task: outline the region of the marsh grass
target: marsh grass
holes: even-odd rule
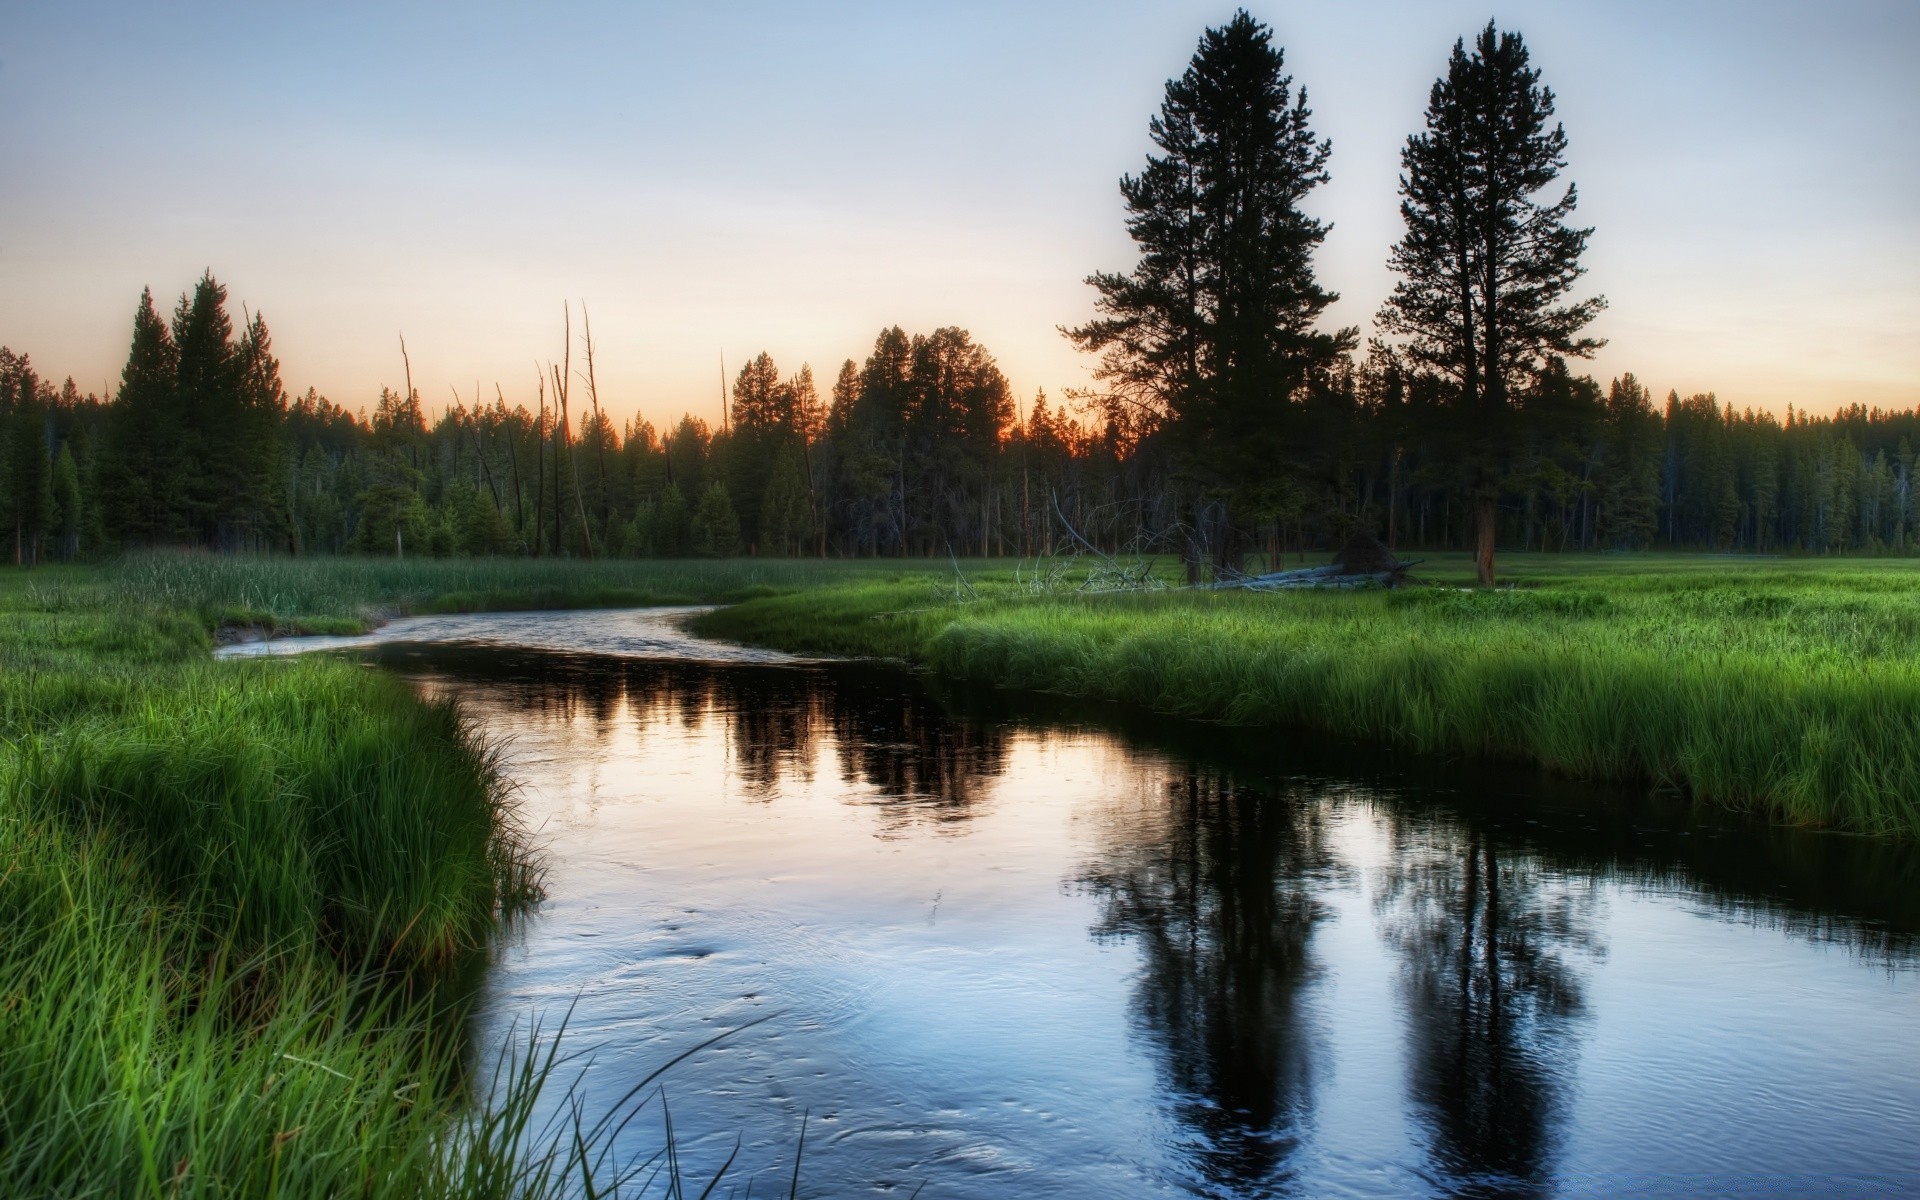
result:
[[[1443,584],[1388,592],[1254,594],[1194,592],[1026,597],[990,571],[976,577],[977,604],[931,604],[908,583],[848,583],[826,591],[759,599],[701,619],[707,633],[795,649],[905,656],[960,680],[1133,703],[1187,718],[1311,727],[1430,752],[1531,761],[1570,775],[1676,787],[1707,803],[1764,812],[1783,822],[1920,837],[1920,567],[1909,561],[1736,560],[1711,557],[1540,556],[1509,565],[1523,586],[1481,592]],[[1426,578],[1452,582],[1471,571],[1448,555],[1423,567]]]
[[[523,1197],[634,1193],[678,1179],[611,1162],[605,1113],[589,1116],[570,1097],[573,1058],[558,1052],[557,1031],[524,1030],[491,1061],[472,1063],[465,1010],[494,936],[538,897],[541,868],[490,751],[452,705],[422,700],[397,680],[339,661],[212,662],[210,622],[247,573],[187,559],[177,570],[157,560],[101,570],[12,574],[0,588],[0,1194],[73,1197],[436,1196]],[[307,573],[308,594],[350,603],[356,587]]]

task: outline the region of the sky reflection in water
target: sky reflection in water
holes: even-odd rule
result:
[[[712,661],[693,643],[671,660],[514,649],[382,643],[373,658],[461,701],[490,737],[505,739],[507,766],[552,857],[551,898],[493,969],[482,1008],[483,1039],[574,1002],[572,1046],[595,1046],[587,1103],[609,1103],[650,1068],[719,1030],[773,1016],[670,1071],[665,1089],[690,1175],[712,1170],[743,1134],[741,1162],[763,1191],[784,1180],[803,1112],[811,1112],[802,1194],[947,1197],[1142,1196],[1885,1194],[1920,1190],[1920,865],[1910,847],[1780,831],[1511,773],[1398,759],[1293,733],[1227,731],[995,696],[940,697],[907,673],[865,665]],[[540,644],[593,643],[593,615],[546,615]],[[627,1151],[645,1155],[660,1143],[657,1110],[629,1127]]]

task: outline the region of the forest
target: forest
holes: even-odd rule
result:
[[[1096,387],[1060,398],[1017,398],[990,352],[961,327],[880,330],[865,361],[845,360],[823,392],[808,364],[789,374],[763,352],[738,369],[716,428],[700,419],[615,421],[600,399],[587,309],[564,306],[557,357],[535,379],[430,397],[415,388],[402,338],[394,358],[401,383],[358,405],[288,390],[257,310],[236,330],[225,287],[208,271],[164,317],[149,290],[139,297],[120,386],[105,398],[39,377],[26,354],[0,348],[0,523],[21,566],[160,545],[310,555],[641,557],[1037,555],[1070,544],[1180,555],[1192,577],[1336,545],[1358,526],[1403,549],[1474,549],[1489,583],[1494,545],[1517,551],[1688,549],[1767,554],[1909,553],[1919,537],[1912,480],[1920,414],[1803,402],[1780,417],[1701,394],[1663,398],[1629,373],[1603,384],[1571,367],[1603,343],[1584,334],[1605,298],[1570,299],[1591,230],[1572,226],[1576,189],[1553,195],[1569,146],[1521,37],[1491,26],[1458,44],[1402,157],[1403,238],[1388,254],[1399,281],[1363,347],[1357,329],[1325,330],[1320,319],[1333,299],[1311,266],[1328,227],[1301,204],[1327,178],[1331,153],[1266,26],[1243,13],[1207,33],[1148,128],[1156,153],[1119,185],[1140,260],[1128,273],[1093,273],[1097,317],[1062,333],[1097,360]]]
[[[597,403],[562,405],[547,380],[533,403],[467,396],[429,412],[418,393],[384,389],[369,413],[283,389],[263,318],[234,335],[221,286],[209,275],[181,300],[169,325],[143,295],[122,386],[108,400],[39,378],[27,356],[0,349],[0,517],[15,564],[96,557],[123,548],[169,545],[309,554],[687,556],[1033,555],[1064,541],[1063,520],[1105,549],[1179,548],[1187,488],[1160,439],[1037,396],[1019,407],[990,354],[957,327],[914,336],[884,329],[864,363],[846,361],[823,399],[807,366],[787,376],[763,353],[739,370],[720,429],[688,415],[663,432],[641,418],[618,426]],[[1523,405],[1527,444],[1501,485],[1501,543],[1523,551],[1678,548],[1757,553],[1909,553],[1920,539],[1912,480],[1920,414],[1849,407],[1828,415],[1739,411],[1709,395],[1654,397],[1630,374],[1606,386],[1556,370]],[[1321,548],[1362,522],[1399,547],[1445,549],[1468,544],[1468,481],[1438,435],[1445,407],[1378,357],[1347,364],[1299,405],[1305,449],[1264,507],[1236,514],[1263,549]]]

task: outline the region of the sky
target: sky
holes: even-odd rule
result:
[[[117,383],[142,287],[167,306],[208,268],[271,327],[286,384],[359,409],[402,380],[400,334],[429,407],[495,391],[531,404],[537,363],[561,357],[564,303],[591,311],[601,400],[617,418],[719,417],[721,373],[766,350],[786,373],[809,361],[824,390],[844,358],[864,359],[879,329],[963,325],[994,354],[1021,397],[1088,385],[1088,363],[1057,331],[1093,315],[1087,273],[1132,266],[1116,180],[1143,163],[1149,119],[1206,27],[1231,17],[1231,2],[668,4],[3,3],[0,40],[0,342],[93,392]],[[1368,331],[1393,282],[1385,258],[1398,233],[1398,156],[1453,45],[1492,19],[1524,34],[1570,139],[1568,172],[1592,235],[1583,287],[1610,300],[1593,332],[1609,342],[1587,369],[1758,409],[1920,404],[1920,0],[1637,0],[1472,4],[1443,0],[1302,0],[1247,5],[1270,25],[1332,146],[1331,179],[1307,204],[1334,227],[1316,261],[1323,283],[1342,294],[1325,323]]]

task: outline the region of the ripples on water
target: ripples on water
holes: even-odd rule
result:
[[[433,692],[455,694],[490,736],[507,739],[507,766],[552,857],[551,899],[498,959],[482,1001],[481,1038],[575,1002],[570,1041],[597,1048],[584,1084],[590,1109],[691,1044],[759,1017],[772,1017],[671,1070],[665,1088],[689,1175],[713,1170],[743,1134],[742,1164],[765,1194],[781,1194],[803,1113],[811,1113],[802,1194],[947,1197],[1887,1195],[1920,1192],[1920,860],[1910,846],[1765,828],[1623,793],[1341,747],[1313,735],[1225,730],[991,695],[941,696],[910,673],[863,664],[797,662],[692,640],[658,613],[441,618],[383,631],[370,654]],[[634,1155],[657,1149],[660,1129],[648,1116],[625,1134]]]

